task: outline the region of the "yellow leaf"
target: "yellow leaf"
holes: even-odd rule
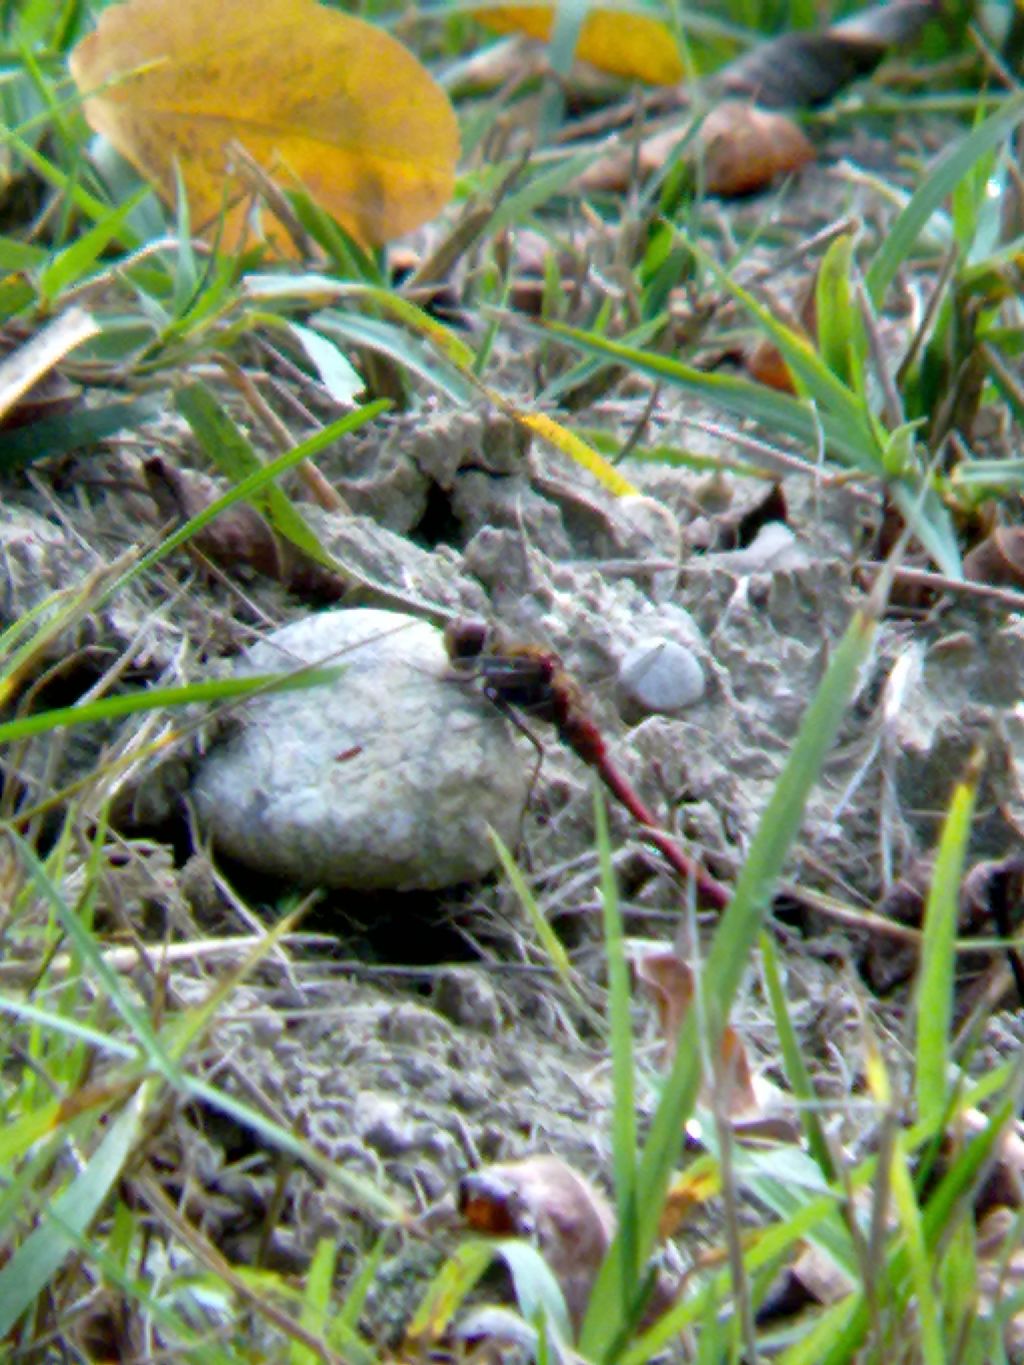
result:
[[[679,82],[684,74],[675,38],[665,24],[648,16],[622,10],[594,9],[585,17],[575,56],[609,73],[654,84],[670,85]],[[515,32],[546,41],[551,37],[554,8],[548,5],[489,8],[476,11],[476,17],[487,26],[502,33]]]
[[[515,420],[570,457],[596,477],[604,487],[617,496],[629,496],[637,493],[638,489],[623,476],[597,451],[583,440],[546,414],[517,410],[504,403],[503,406]]]
[[[661,1241],[676,1234],[684,1224],[688,1222],[694,1210],[707,1203],[721,1191],[721,1177],[717,1162],[710,1155],[698,1158],[687,1171],[674,1177],[667,1190],[659,1219],[658,1236]]]
[[[447,97],[413,55],[381,29],[308,0],[132,0],[106,9],[94,31],[71,53],[70,70],[84,98],[85,117],[172,203],[177,161],[188,192],[193,222],[198,229],[214,225],[227,202],[224,242],[231,249],[248,239],[248,200],[238,181],[229,180],[230,145],[240,143],[266,172],[290,188],[302,187],[364,244],[379,244],[416,227],[436,214],[451,196],[459,147],[456,118]]]

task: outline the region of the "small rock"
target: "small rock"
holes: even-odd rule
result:
[[[433,995],[433,1008],[455,1024],[495,1036],[501,1029],[501,1007],[494,985],[482,972],[469,967],[449,967],[440,972],[435,979]]]
[[[701,700],[704,695],[706,685],[703,667],[695,654],[684,645],[663,636],[651,636],[639,641],[626,654],[619,664],[618,681],[623,709],[646,715],[658,713],[672,715]]]
[[[669,602],[678,581],[679,565],[682,549],[682,534],[678,518],[665,504],[656,498],[634,494],[617,500],[619,515],[619,535],[623,553],[638,560],[663,561],[668,566],[654,571],[650,574],[650,597],[657,602]]]
[[[358,1117],[359,1134],[365,1144],[385,1158],[398,1156],[416,1147],[418,1123],[409,1113],[407,1105],[397,1099],[378,1095],[373,1092],[363,1092],[358,1098],[355,1111]]]
[[[738,574],[764,573],[803,567],[810,562],[810,555],[788,526],[779,521],[771,521],[762,526],[751,543],[741,550],[718,552],[705,556],[708,561],[727,568]]]
[[[628,495],[617,500],[613,507],[618,514],[616,525],[623,552],[638,558],[650,557],[667,559],[677,564],[681,553],[682,541],[680,525],[674,513],[657,498],[641,495]]]
[[[403,1002],[382,1014],[378,1024],[378,1033],[381,1038],[392,1043],[411,1046],[426,1047],[432,1042],[447,1042],[452,1036],[448,1021],[432,1010],[413,1002]]]
[[[507,844],[515,843],[530,774],[505,720],[480,696],[452,678],[440,633],[427,623],[399,613],[365,609],[328,611],[294,622],[266,638],[249,651],[237,671],[245,676],[310,663],[341,666],[344,672],[330,685],[254,697],[241,708],[239,729],[205,757],[192,787],[199,816],[219,847],[249,867],[304,884],[358,889],[435,889],[481,878],[494,868],[496,858],[486,829],[492,825]]]

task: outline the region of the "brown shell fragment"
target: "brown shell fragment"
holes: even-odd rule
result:
[[[1024,585],[1024,527],[998,527],[965,556],[963,566],[965,578],[971,581],[994,585],[1017,587]]]

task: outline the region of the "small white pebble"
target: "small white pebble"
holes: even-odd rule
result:
[[[701,700],[706,688],[704,670],[696,655],[684,645],[662,636],[649,636],[636,643],[626,654],[619,665],[618,680],[623,699],[628,706],[647,714],[673,714]]]

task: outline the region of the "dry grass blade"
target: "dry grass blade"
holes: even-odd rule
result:
[[[96,319],[81,308],[72,307],[37,333],[34,337],[0,361],[0,426],[22,398],[73,350],[84,342],[98,335],[101,329]]]

